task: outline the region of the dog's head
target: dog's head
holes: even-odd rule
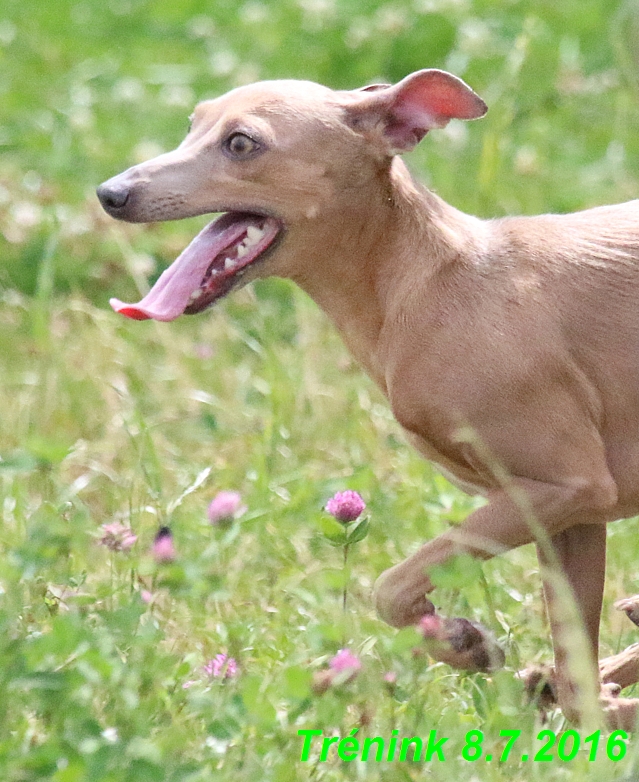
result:
[[[293,81],[264,82],[238,88],[215,100],[205,101],[196,107],[188,135],[177,149],[131,168],[101,185],[96,192],[105,210],[114,217],[131,222],[165,221],[218,212],[225,213],[204,229],[136,306],[112,301],[115,310],[136,319],[172,320],[182,314],[200,312],[236,286],[263,275],[294,276],[291,265],[308,247],[309,227],[330,224],[329,215],[345,214],[355,198],[370,197],[372,183],[378,189],[394,155],[412,148],[432,128],[444,127],[451,118],[471,119],[483,116],[487,106],[462,80],[440,70],[425,70],[412,74],[396,85],[373,85],[352,91],[335,91],[311,82]]]

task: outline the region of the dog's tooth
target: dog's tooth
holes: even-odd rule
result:
[[[237,255],[238,259],[242,258],[248,254],[249,250],[249,248],[242,243],[238,246],[237,251]]]
[[[197,300],[202,295],[203,291],[199,288],[190,293],[189,302],[193,302]]]
[[[247,234],[246,238],[244,242],[248,247],[253,246],[261,240],[265,234],[265,229],[260,229],[254,226],[250,225],[247,229]]]
[[[226,258],[224,262],[224,270],[228,270],[232,268],[236,265],[236,261],[230,258]]]

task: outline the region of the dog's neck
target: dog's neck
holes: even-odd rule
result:
[[[477,228],[486,224],[480,220],[460,212],[433,193],[416,183],[399,157],[395,157],[391,166],[381,174],[378,181],[336,212],[334,221],[323,221],[318,231],[313,263],[305,260],[304,269],[289,275],[324,311],[334,323],[350,351],[382,389],[386,392],[385,373],[378,351],[380,333],[387,318],[394,316],[406,292],[415,286],[424,287],[446,267],[470,264],[479,251],[478,243],[485,232]]]

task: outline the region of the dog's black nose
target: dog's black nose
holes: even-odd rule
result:
[[[118,213],[126,204],[129,198],[130,190],[127,186],[121,186],[111,185],[107,182],[98,187],[96,192],[102,206],[109,214]]]

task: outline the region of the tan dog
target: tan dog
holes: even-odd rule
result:
[[[97,192],[104,207],[113,217],[133,222],[163,221],[222,211],[226,214],[205,228],[139,304],[111,303],[129,318],[168,320],[200,311],[237,286],[270,274],[290,278],[300,285],[332,319],[353,354],[380,387],[414,446],[465,490],[484,494],[489,501],[456,528],[425,544],[413,556],[381,575],[374,596],[380,617],[395,627],[414,624],[435,610],[425,594],[432,590],[428,569],[462,551],[483,558],[535,540],[543,564],[558,561],[572,590],[586,629],[594,670],[604,581],[606,522],[639,513],[639,201],[562,216],[543,216],[482,221],[457,210],[414,182],[397,154],[409,150],[431,129],[444,127],[451,118],[474,119],[486,113],[485,103],[461,80],[440,70],[423,70],[398,83],[339,92],[308,82],[274,81],[243,87],[196,107],[190,132],[176,150],[134,167],[103,184]],[[562,638],[563,619],[550,569],[544,568],[555,651],[558,698],[569,715],[578,716],[578,694],[567,663],[570,642]],[[486,668],[499,657],[486,632],[474,626],[461,640],[455,637],[439,657],[455,665]],[[624,724],[633,722],[636,702],[618,700]]]

